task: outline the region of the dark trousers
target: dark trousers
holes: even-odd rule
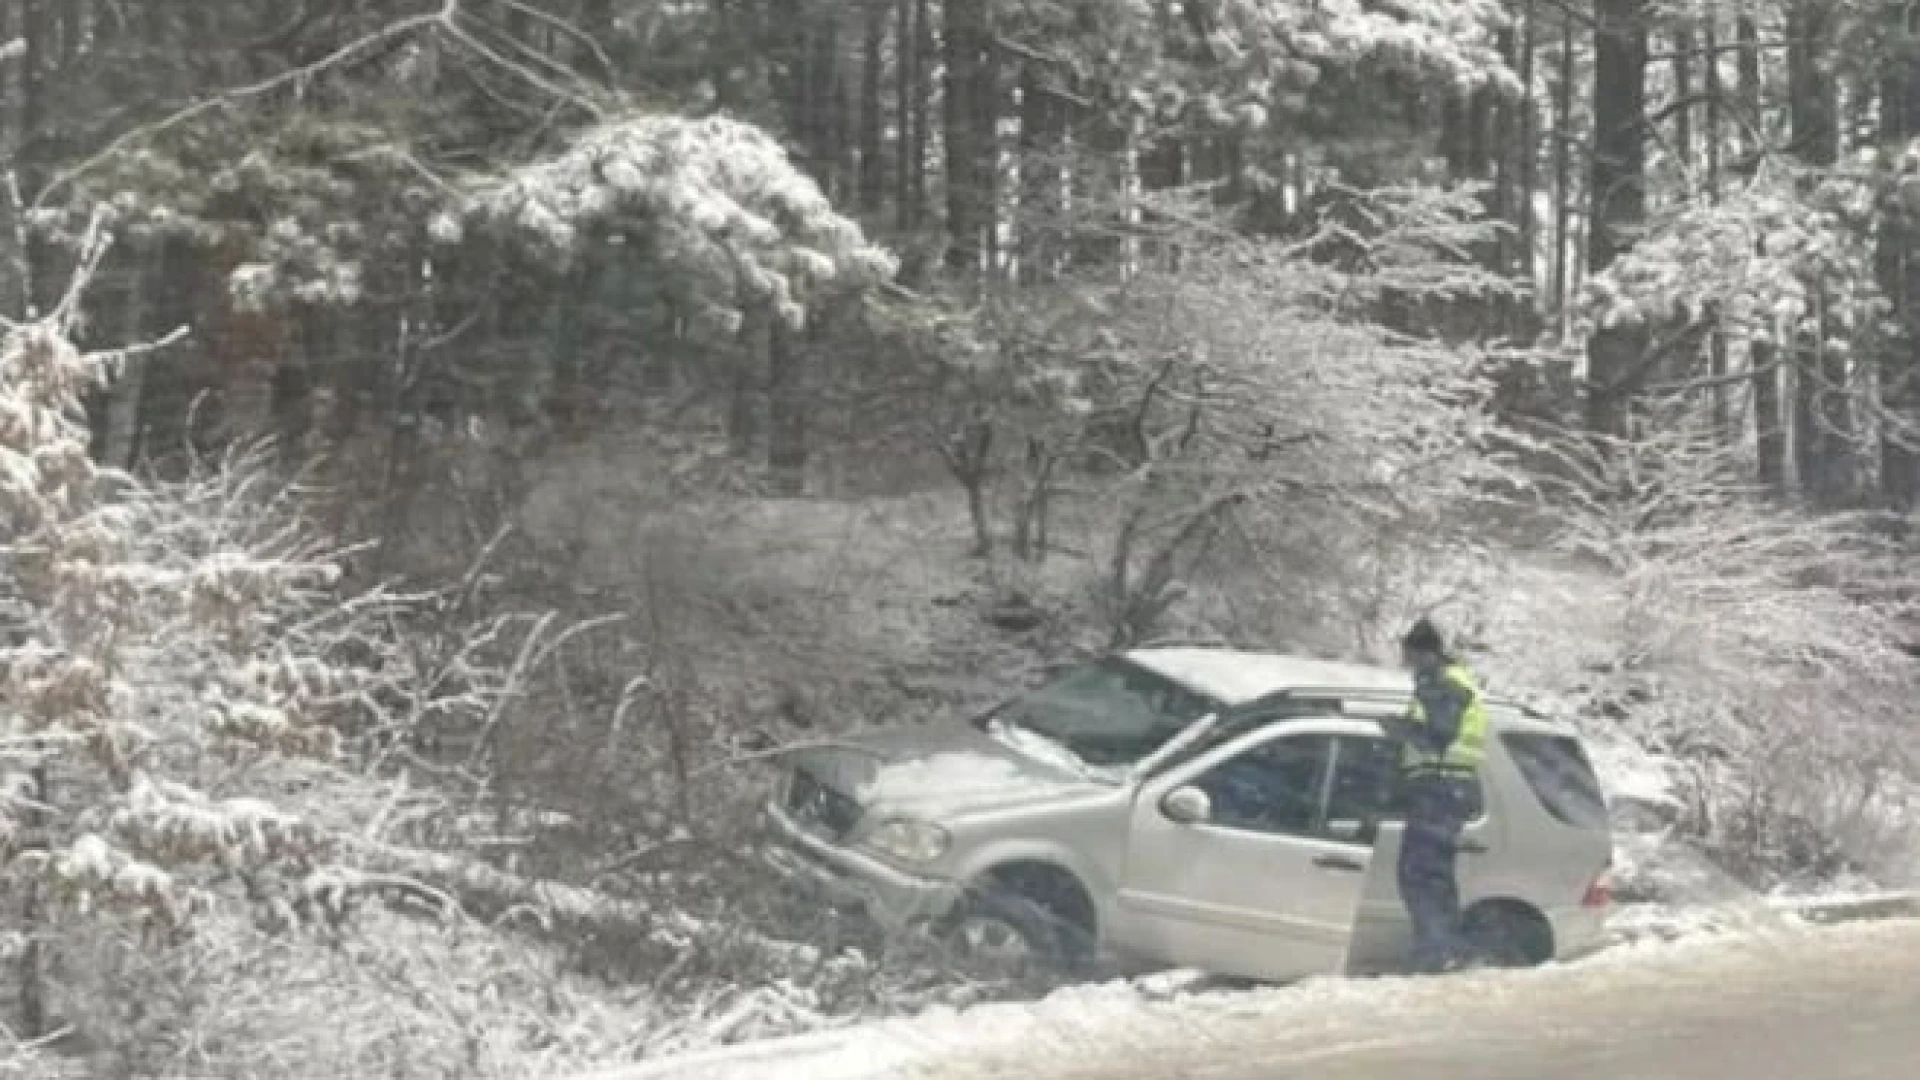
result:
[[[1443,775],[1415,775],[1406,779],[1406,822],[1398,864],[1398,888],[1412,925],[1414,944],[1412,960],[1416,971],[1440,971],[1466,959],[1461,929],[1460,903],[1455,871],[1456,845],[1465,823],[1471,780]]]

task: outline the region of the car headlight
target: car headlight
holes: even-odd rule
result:
[[[934,861],[947,851],[951,839],[946,830],[938,826],[923,822],[900,819],[885,822],[871,832],[864,841],[865,846],[892,859],[909,864],[921,864]]]

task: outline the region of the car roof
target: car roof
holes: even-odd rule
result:
[[[1237,649],[1182,646],[1137,648],[1124,654],[1129,661],[1229,706],[1243,705],[1263,697],[1297,687],[1337,687],[1358,690],[1409,693],[1412,687],[1408,673],[1383,667]]]
[[[1344,689],[1369,695],[1411,696],[1411,676],[1405,671],[1387,667],[1242,649],[1198,646],[1155,646],[1134,649],[1122,654],[1129,661],[1232,708],[1296,688],[1314,690],[1317,696]],[[1536,713],[1515,702],[1490,698],[1490,719],[1505,731],[1578,736],[1571,724]]]

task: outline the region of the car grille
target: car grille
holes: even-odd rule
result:
[[[798,822],[804,826],[822,833],[832,840],[839,840],[852,830],[860,815],[860,806],[852,798],[829,787],[805,768],[794,770],[789,783],[785,804],[786,810]]]

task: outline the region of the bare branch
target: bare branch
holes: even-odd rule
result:
[[[22,292],[20,309],[24,318],[30,321],[37,318],[34,283],[32,279],[29,240],[26,225],[26,214],[17,173],[9,169],[5,176],[6,191],[13,233],[15,270]]]
[[[570,103],[595,119],[605,119],[605,111],[599,104],[580,94],[556,83],[527,66],[500,53],[461,26],[457,18],[451,16],[444,19],[438,19],[433,24],[439,32],[469,51],[558,100]]]
[[[773,759],[788,757],[814,750],[827,749],[849,752],[883,759],[887,756],[881,751],[854,743],[830,739],[784,744],[767,750],[744,753],[706,764],[689,771],[688,780],[697,779],[716,772]]]
[[[507,7],[558,30],[584,48],[592,55],[606,77],[609,86],[615,85],[617,73],[615,66],[602,47],[592,36],[565,19],[520,0],[497,0]]]

